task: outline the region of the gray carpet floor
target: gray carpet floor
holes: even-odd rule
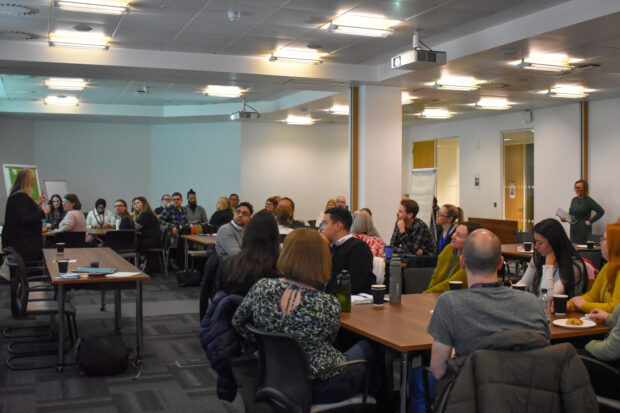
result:
[[[2,338],[0,372],[0,413],[15,412],[189,412],[230,413],[243,412],[243,406],[239,395],[233,403],[221,402],[216,395],[216,376],[205,357],[197,335],[199,330],[198,309],[199,287],[179,288],[176,281],[164,279],[161,275],[157,274],[150,280],[144,283],[144,353],[140,377],[134,378],[139,371],[132,366],[125,373],[111,377],[90,377],[82,376],[75,365],[68,365],[61,374],[53,368],[24,371],[12,371],[6,367],[7,346],[12,340]],[[114,324],[113,293],[108,293],[106,298],[107,306],[106,311],[100,311],[100,293],[91,291],[70,291],[70,299],[77,309],[77,319],[80,336],[87,337],[113,334]],[[135,350],[135,291],[129,290],[122,293],[122,338],[127,346]],[[0,327],[46,322],[46,319],[32,320],[13,320],[10,313],[9,284],[4,282],[0,284]],[[32,359],[32,363],[49,363],[55,360],[54,355]]]

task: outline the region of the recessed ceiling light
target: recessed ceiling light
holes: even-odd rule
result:
[[[308,116],[300,116],[290,115],[286,118],[285,122],[288,124],[293,125],[311,125],[314,123],[314,119]]]
[[[388,19],[383,16],[355,14],[345,12],[334,20],[320,27],[334,33],[354,35],[374,37],[386,37],[393,34],[392,27],[398,25],[401,21]]]
[[[312,51],[306,49],[288,48],[283,48],[273,52],[269,57],[269,61],[285,61],[299,63],[314,64],[318,64],[323,63],[322,57],[328,54]]]
[[[436,108],[426,108],[423,112],[418,114],[417,116],[421,118],[436,119],[444,119],[451,118],[453,114],[453,113],[447,110],[448,109]]]
[[[349,106],[347,105],[334,105],[328,110],[330,114],[339,115],[349,115]]]
[[[478,109],[493,110],[506,110],[511,108],[510,103],[507,99],[503,98],[486,97],[482,97],[478,102],[471,105]]]
[[[45,80],[45,86],[50,89],[59,90],[83,90],[87,86],[87,82],[81,78],[50,78]]]
[[[537,54],[535,53],[519,61],[513,61],[511,64],[523,69],[543,71],[558,72],[565,72],[573,69],[572,64],[582,61],[584,59],[573,58],[560,54]]]
[[[67,31],[59,31],[49,34],[49,46],[59,46],[74,47],[92,49],[102,49],[107,50],[110,37],[104,35],[99,33],[75,33]]]
[[[70,11],[103,14],[109,14],[120,15],[129,12],[130,8],[128,4],[130,0],[55,0],[55,6],[61,9]]]
[[[433,88],[438,89],[450,90],[465,91],[470,91],[478,89],[480,84],[485,83],[485,81],[476,79],[472,77],[452,76],[443,76],[439,80],[426,84]]]
[[[593,92],[593,89],[587,89],[580,85],[557,85],[552,88],[545,90],[538,91],[537,93],[541,94],[545,94],[550,97],[557,98],[566,98],[575,99],[584,98],[588,96],[589,92]]]
[[[220,97],[235,98],[240,96],[246,91],[238,86],[211,85],[209,85],[203,89],[202,93],[209,96]]]
[[[52,95],[44,98],[44,103],[47,105],[53,105],[72,106],[76,106],[80,103],[76,96]]]

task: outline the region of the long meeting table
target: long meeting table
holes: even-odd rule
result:
[[[400,369],[401,378],[400,387],[400,412],[405,413],[407,406],[407,373],[409,362],[409,357],[413,355],[418,356],[431,350],[433,339],[426,331],[432,315],[439,293],[411,294],[402,296],[401,304],[392,304],[386,303],[381,307],[375,307],[371,304],[365,304],[353,305],[350,313],[341,313],[341,326],[344,328],[383,345],[400,353],[401,358]],[[610,331],[609,327],[597,319],[597,326],[587,329],[568,329],[550,325],[552,340],[569,339],[577,337],[602,335]],[[582,313],[570,313],[560,316],[552,315],[552,321],[557,318],[582,317]]]
[[[143,347],[143,301],[142,282],[151,278],[109,248],[67,248],[62,255],[57,253],[56,249],[43,249],[46,265],[53,285],[57,286],[58,313],[58,364],[57,369],[60,373],[64,367],[65,361],[64,344],[65,296],[68,289],[115,290],[115,326],[119,329],[121,312],[120,289],[136,288],[136,361],[141,362]],[[90,277],[82,276],[78,279],[65,279],[59,278],[58,266],[56,261],[60,259],[67,260],[75,260],[75,262],[69,262],[69,273],[79,267],[90,267],[92,262],[98,262],[100,268],[115,268],[117,272],[134,273],[136,275],[126,276],[111,275]]]

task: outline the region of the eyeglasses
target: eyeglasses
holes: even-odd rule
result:
[[[126,205],[121,204],[117,204],[116,203],[115,208],[126,207]]]
[[[165,198],[162,200],[166,201],[170,201],[170,198]]]
[[[175,197],[177,198],[172,198],[173,201],[179,201],[183,199],[181,198]]]

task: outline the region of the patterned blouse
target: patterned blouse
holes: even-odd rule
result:
[[[382,239],[379,237],[366,234],[353,234],[353,236],[365,242],[369,247],[372,253],[373,257],[379,257],[384,258],[385,256],[384,249],[385,245]]]
[[[336,298],[323,292],[302,287],[284,282],[279,279],[260,279],[250,290],[238,308],[233,318],[232,323],[237,332],[246,340],[251,339],[251,334],[245,327],[246,323],[251,323],[258,328],[270,332],[284,333],[295,337],[300,343],[308,357],[312,378],[326,379],[340,373],[341,369],[331,369],[336,365],[346,362],[345,356],[330,344],[335,340],[340,324],[340,308]],[[299,289],[301,296],[300,304],[288,314],[282,311],[280,307],[280,300],[283,294],[288,287]]]

